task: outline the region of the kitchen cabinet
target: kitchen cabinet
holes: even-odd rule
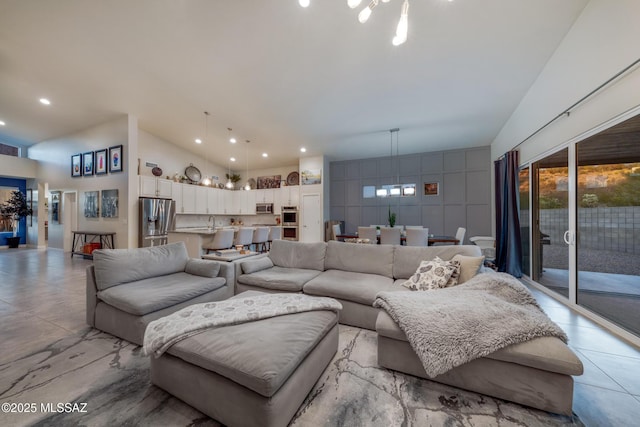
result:
[[[168,198],[172,198],[172,186],[173,182],[169,180],[156,178],[155,177],[139,176],[139,195],[142,197],[151,197]]]
[[[260,190],[255,190],[256,196],[256,203],[275,203],[275,195],[276,189],[258,189]]]
[[[184,213],[183,202],[183,184],[175,182],[172,182],[171,190],[172,192],[172,198],[175,203],[175,213],[177,214]]]
[[[299,186],[286,186],[282,187],[277,191],[274,203],[274,213],[280,214],[282,206],[299,206],[299,202],[300,198],[299,193]]]
[[[197,186],[195,192],[195,212],[199,214],[205,214],[210,213],[208,210],[208,195],[210,188],[203,186]]]
[[[220,197],[219,193],[224,190],[222,190],[215,188],[209,188],[207,196],[207,214],[220,214]]]
[[[207,214],[207,197],[209,188],[206,187],[188,184],[182,184],[182,213],[193,214]]]

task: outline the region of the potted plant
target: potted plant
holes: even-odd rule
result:
[[[20,237],[16,235],[18,234],[19,221],[25,217],[32,214],[32,209],[28,206],[25,195],[19,191],[13,191],[10,199],[0,206],[0,212],[2,216],[10,219],[12,223],[13,233],[13,237],[8,237],[7,241],[9,248],[17,248],[19,245]]]
[[[233,188],[235,188],[235,184],[241,180],[241,176],[238,174],[227,174],[229,173],[225,174],[225,175],[228,181],[231,181],[233,184]]]
[[[396,213],[392,212],[390,206],[389,207],[388,216],[388,220],[390,228],[393,228],[395,224],[396,220]]]

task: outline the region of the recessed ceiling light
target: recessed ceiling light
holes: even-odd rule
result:
[[[235,157],[231,157],[230,160],[231,162],[235,162],[236,160],[236,158]]]
[[[4,126],[7,124],[5,122],[0,120],[0,126]]]
[[[50,105],[51,103],[48,99],[44,98],[40,98],[39,101],[41,103],[45,105]]]
[[[268,158],[268,154],[266,153],[262,153],[262,157],[266,158],[267,156]]]
[[[237,142],[235,138],[230,138],[230,143],[235,144]]]
[[[307,151],[305,147],[301,147],[303,148],[300,148],[300,151],[304,153],[305,152]]]
[[[196,140],[195,138],[195,143],[200,144],[202,143],[202,140],[198,138]]]

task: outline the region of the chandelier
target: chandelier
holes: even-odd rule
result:
[[[400,18],[396,29],[396,33],[392,40],[393,45],[397,46],[406,42],[408,30],[408,20],[409,0],[404,0],[401,10]],[[383,3],[387,3],[391,0],[371,0],[365,8],[361,10],[358,16],[359,23],[365,23],[369,18],[374,8],[378,5],[380,1]],[[362,0],[347,0],[347,5],[353,9],[359,6],[362,2]],[[298,0],[301,7],[308,7],[310,4],[310,0]]]

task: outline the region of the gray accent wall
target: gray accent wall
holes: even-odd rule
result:
[[[465,243],[469,237],[480,235],[491,235],[491,173],[490,146],[475,148],[375,158],[330,162],[330,219],[345,221],[345,233],[354,233],[359,225],[388,224],[388,208],[397,213],[397,225],[421,225],[429,228],[431,234],[455,235],[458,227],[466,227]],[[363,186],[379,186],[397,183],[398,174],[400,184],[416,183],[417,189],[416,196],[385,198],[363,198]],[[424,183],[439,182],[439,195],[424,195]]]

